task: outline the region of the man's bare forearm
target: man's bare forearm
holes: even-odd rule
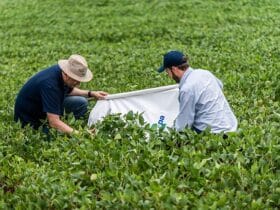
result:
[[[68,125],[62,121],[60,119],[59,115],[48,113],[47,112],[47,116],[50,127],[55,128],[55,129],[64,133],[70,134],[71,133],[72,133],[74,129],[72,128]]]

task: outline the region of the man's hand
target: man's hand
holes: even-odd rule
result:
[[[86,130],[89,134],[94,135],[96,134],[96,129],[94,128],[90,128],[92,129],[86,129]]]
[[[70,133],[74,135],[79,135],[81,133],[77,130],[74,130]]]
[[[107,92],[101,91],[91,91],[91,97],[95,97],[97,100],[104,99],[106,98],[104,97],[108,95],[108,93]]]

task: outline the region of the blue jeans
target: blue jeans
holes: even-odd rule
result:
[[[73,113],[74,117],[77,119],[84,117],[87,111],[88,101],[85,97],[79,96],[68,96],[64,98],[63,106],[65,110],[66,114]]]

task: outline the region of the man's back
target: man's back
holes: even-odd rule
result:
[[[179,95],[180,107],[180,112],[176,120],[176,129],[181,130],[187,126],[192,127],[196,130],[201,131],[205,129],[209,126],[211,128],[211,132],[216,133],[225,132],[236,131],[237,127],[237,121],[222,91],[223,86],[221,81],[216,78],[212,73],[206,70],[200,70],[202,69],[194,70],[190,68],[185,72],[183,77],[180,82],[180,91]]]
[[[23,123],[23,125],[30,123],[33,127],[37,128],[40,124],[40,119],[45,119],[46,115],[46,108],[49,102],[54,97],[49,97],[55,95],[57,99],[54,103],[58,104],[58,106],[61,106],[63,97],[63,91],[64,85],[61,76],[61,72],[57,64],[36,74],[27,81],[22,88],[19,93],[16,100],[15,107],[15,118],[16,122],[19,118]],[[56,112],[60,112],[56,114],[62,114],[62,108],[59,107]]]

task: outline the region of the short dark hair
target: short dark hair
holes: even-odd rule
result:
[[[180,70],[184,71],[185,70],[189,67],[188,60],[187,56],[184,56],[182,59],[184,63],[178,66],[177,66]]]

